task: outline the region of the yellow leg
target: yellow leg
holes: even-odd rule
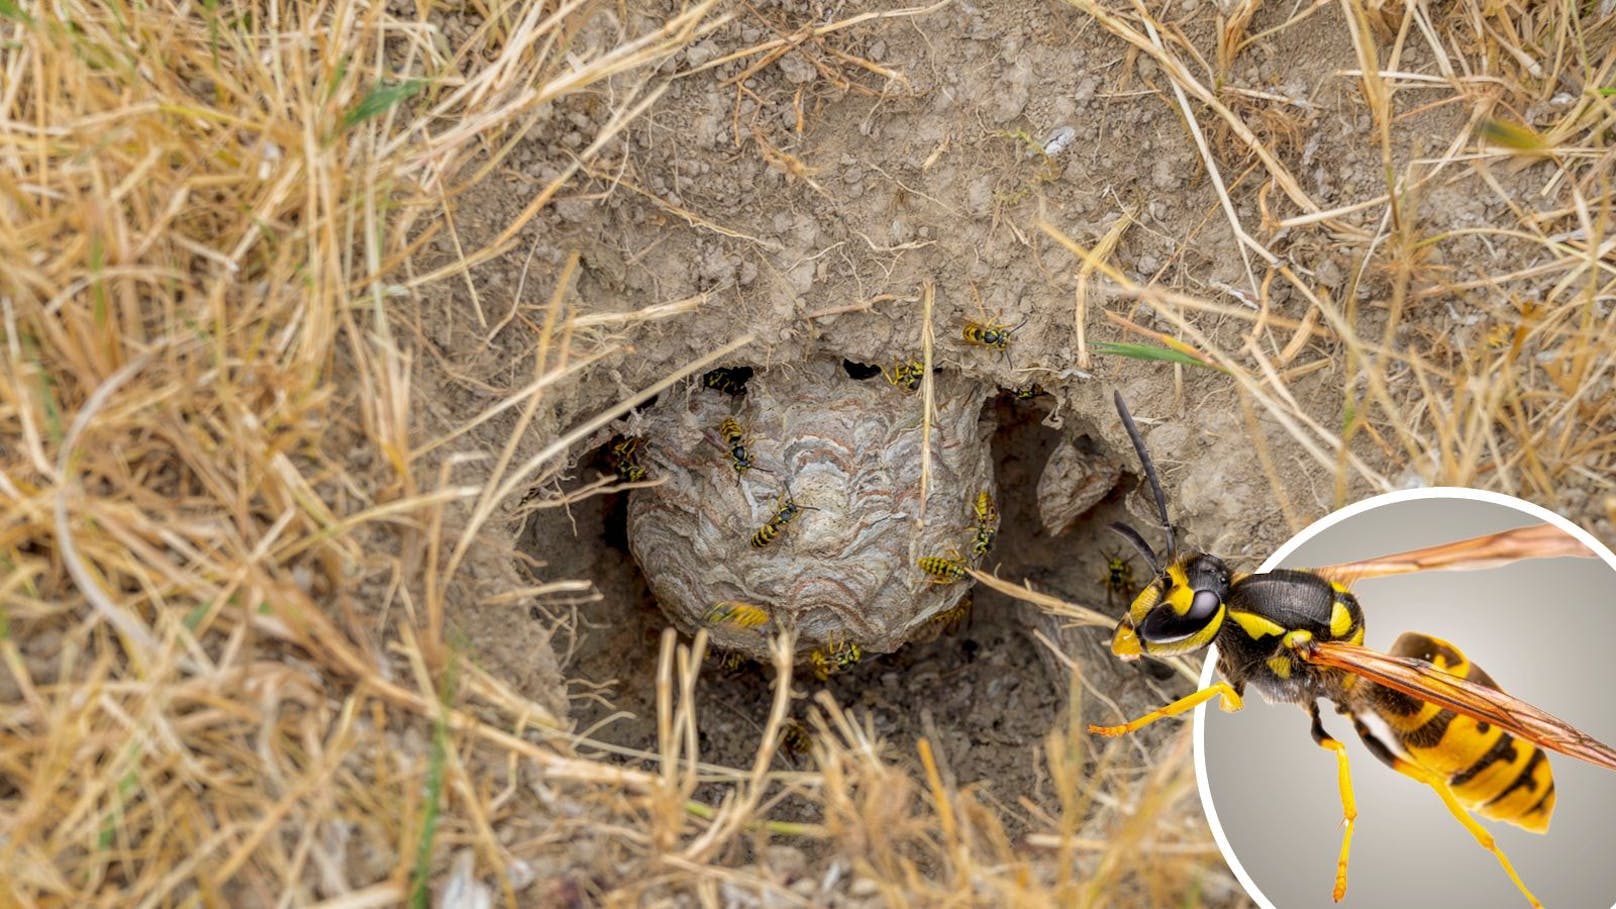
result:
[[[1324,731],[1316,702],[1308,708],[1312,718],[1312,734],[1315,741],[1322,747],[1335,753],[1338,765],[1338,784],[1343,807],[1344,833],[1332,895],[1336,902],[1343,900],[1346,890],[1349,852],[1357,814],[1355,798],[1351,784],[1347,754],[1344,745]]]
[[[1223,695],[1222,708],[1226,711],[1237,711],[1242,708],[1243,702],[1238,692],[1226,682],[1220,681],[1207,688],[1199,690],[1179,700],[1122,725],[1110,726],[1088,725],[1089,733],[1105,736],[1117,736],[1127,734],[1165,717],[1175,716],[1188,711],[1218,695]]]
[[[1535,909],[1542,909],[1542,905],[1528,889],[1519,877],[1508,858],[1497,846],[1491,834],[1468,814],[1464,807],[1460,805],[1446,781],[1436,774],[1418,767],[1411,771],[1404,770],[1408,775],[1429,785],[1436,791],[1455,818],[1471,832],[1481,846],[1493,854],[1517,887]]]
[[[1398,771],[1431,787],[1439,796],[1452,815],[1474,836],[1480,845],[1495,856],[1518,889],[1535,909],[1542,909],[1542,905],[1524,884],[1503,852],[1498,848],[1492,835],[1474,819],[1458,801],[1447,782],[1442,776],[1392,754],[1359,720],[1355,725],[1371,752]]]

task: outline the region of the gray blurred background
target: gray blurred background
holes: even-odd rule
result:
[[[1448,640],[1491,675],[1504,690],[1572,723],[1609,745],[1616,742],[1616,572],[1601,559],[1531,560],[1485,571],[1432,572],[1363,581],[1352,587],[1366,613],[1366,645],[1386,650],[1402,631],[1419,631]],[[1198,711],[1211,807],[1232,851],[1258,891],[1276,909],[1329,906],[1342,829],[1335,756],[1312,742],[1307,714],[1292,705],[1270,705],[1249,691],[1245,710],[1228,715],[1215,707]],[[1433,790],[1382,765],[1363,747],[1347,719],[1321,703],[1326,730],[1347,745],[1359,811],[1343,907],[1520,907],[1528,905],[1495,859],[1452,817]],[[1482,820],[1534,895],[1549,909],[1607,909],[1616,903],[1616,773],[1550,752],[1558,799],[1548,834],[1532,834],[1508,824]],[[1282,568],[1318,566],[1380,556],[1538,522],[1538,518],[1501,504],[1456,498],[1428,498],[1375,507],[1320,532],[1281,561]]]

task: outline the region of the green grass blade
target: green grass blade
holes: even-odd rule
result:
[[[1115,355],[1142,360],[1170,362],[1205,368],[1222,369],[1215,365],[1183,352],[1154,345],[1097,341],[1091,343],[1092,350],[1103,355]]]
[[[403,82],[377,85],[352,108],[344,114],[342,126],[345,131],[367,120],[386,112],[396,105],[418,93],[426,86],[425,80],[411,79]]]

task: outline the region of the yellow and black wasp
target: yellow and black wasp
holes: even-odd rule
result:
[[[812,651],[809,658],[814,674],[819,681],[826,681],[832,675],[845,670],[860,661],[863,655],[862,648],[855,642],[843,639],[835,639]]]
[[[974,605],[972,596],[967,592],[956,604],[929,617],[924,625],[911,635],[909,642],[919,644],[935,641],[943,635],[956,633],[968,623],[971,617]]]
[[[1024,322],[1014,326],[993,322],[980,322],[973,320],[967,320],[962,329],[962,336],[965,341],[973,345],[1006,351],[1013,338],[1013,333],[1025,324]]]
[[[989,316],[979,293],[973,283],[970,288],[975,301],[975,305],[979,318],[965,321],[961,330],[961,336],[966,343],[975,346],[998,350],[1003,354],[1007,365],[1010,361],[1008,349],[1013,339],[1014,333],[1026,324],[1025,320],[1013,326],[996,321],[996,317]]]
[[[709,608],[703,617],[703,623],[710,625],[748,629],[762,627],[770,622],[770,613],[763,607],[738,601],[722,601]]]
[[[623,482],[636,482],[646,479],[646,470],[639,460],[639,456],[644,446],[644,440],[639,437],[620,437],[613,438],[610,444],[607,460],[612,469]]]
[[[709,658],[718,668],[722,672],[729,674],[738,673],[753,660],[740,651],[715,648],[709,652]]]
[[[749,440],[738,421],[733,418],[725,418],[719,425],[718,431],[729,454],[731,465],[739,475],[750,469],[758,469],[766,473],[770,472],[756,467],[748,444]]]
[[[744,366],[740,367],[722,367],[711,370],[702,376],[701,383],[705,387],[719,391],[734,397],[744,397],[747,392],[747,382],[753,377],[755,370],[751,367]]]
[[[788,489],[781,494],[774,507],[774,512],[765,524],[754,533],[750,541],[753,548],[766,548],[795,519],[801,510],[813,510],[811,506],[798,505]]]
[[[924,375],[924,366],[919,360],[910,360],[909,361],[896,363],[891,370],[882,369],[882,373],[889,383],[907,393],[911,393],[919,389]]]
[[[999,514],[996,504],[987,490],[981,490],[972,506],[974,529],[971,551],[973,561],[980,561],[991,548],[995,541],[999,524]]]
[[[779,748],[791,758],[802,758],[811,752],[813,743],[812,732],[806,724],[795,718],[788,718],[782,723],[778,735]]]
[[[1423,634],[1403,634],[1388,653],[1364,647],[1364,615],[1349,586],[1361,579],[1435,569],[1483,568],[1525,558],[1592,555],[1583,545],[1550,525],[1538,525],[1376,559],[1305,571],[1284,569],[1257,574],[1235,573],[1214,554],[1178,550],[1160,482],[1140,433],[1119,394],[1114,400],[1154,495],[1167,545],[1164,561],[1132,526],[1112,525],[1141,555],[1153,574],[1116,627],[1111,650],[1123,659],[1184,654],[1216,644],[1219,682],[1123,725],[1090,727],[1091,733],[1120,736],[1220,696],[1226,710],[1239,710],[1248,685],[1273,702],[1295,703],[1309,714],[1314,742],[1335,754],[1345,826],[1332,896],[1343,899],[1356,809],[1344,746],[1323,728],[1318,701],[1331,701],[1379,761],[1434,790],[1452,815],[1496,858],[1516,887],[1535,906],[1539,905],[1491,836],[1470,814],[1506,821],[1538,833],[1545,830],[1556,799],[1544,748],[1616,770],[1616,751],[1569,724],[1507,693],[1451,644]]]
[[[1107,556],[1106,572],[1102,579],[1107,591],[1108,605],[1113,599],[1130,604],[1137,592],[1137,586],[1134,579],[1131,560],[1119,553]]]
[[[917,565],[932,584],[951,584],[968,577],[965,561],[952,552],[947,556],[926,556],[918,558]]]

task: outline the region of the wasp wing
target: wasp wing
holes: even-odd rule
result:
[[[1542,747],[1616,771],[1616,751],[1568,723],[1532,705],[1499,690],[1447,673],[1425,660],[1391,655],[1377,650],[1340,642],[1317,642],[1301,654],[1309,662],[1343,670],[1471,718],[1496,725],[1507,732]]]
[[[1472,570],[1496,567],[1524,559],[1563,557],[1595,557],[1591,549],[1555,525],[1544,523],[1410,551],[1394,555],[1330,566],[1313,570],[1322,577],[1348,586],[1361,579],[1433,570]]]

